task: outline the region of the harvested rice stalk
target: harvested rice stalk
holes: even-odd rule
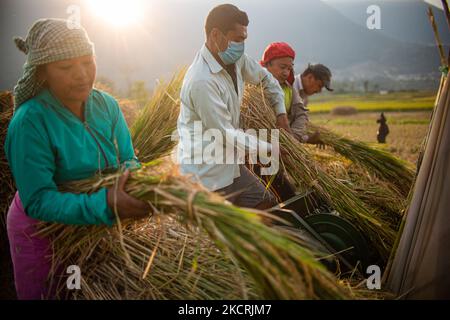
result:
[[[121,230],[119,228],[53,225],[48,226],[40,233],[54,238],[55,265],[62,266],[75,265],[79,266],[83,274],[81,286],[82,290],[65,290],[66,279],[53,278],[53,282],[60,280],[57,294],[59,298],[96,300],[109,299],[119,300],[125,299],[253,299],[258,298],[248,277],[229,259],[218,250],[205,234],[195,230],[189,231],[171,216],[167,215],[159,216],[135,222],[127,221]]]
[[[329,150],[318,150],[317,148],[305,146],[310,150],[320,167],[328,174],[345,184],[354,191],[359,198],[370,207],[376,209],[377,216],[381,216],[383,221],[388,222],[392,229],[398,231],[399,225],[406,206],[406,200],[395,186],[374,176],[364,168],[339,155],[331,154]]]
[[[0,95],[0,144],[1,148],[0,153],[0,217],[0,223],[5,224],[6,220],[5,218],[16,189],[15,185],[4,151],[4,143],[6,138],[8,126],[13,114],[13,100],[11,92],[2,92]]]
[[[363,168],[353,164],[349,169],[349,176],[350,186],[356,193],[360,199],[370,207],[374,208],[376,215],[389,224],[389,225],[393,230],[398,231],[401,220],[407,205],[407,201],[397,188],[390,183],[373,176]]]
[[[392,183],[396,188],[402,194],[403,198],[406,198],[412,185],[414,177],[414,172],[410,165],[388,152],[374,148],[363,142],[341,136],[323,127],[319,127],[313,124],[309,124],[308,129],[310,133],[320,131],[321,140],[327,145],[333,147],[335,151],[348,159],[366,169],[371,173],[387,182]]]
[[[127,124],[129,128],[130,127],[131,127],[138,115],[141,109],[142,109],[135,101],[127,99],[117,99],[121,110]]]
[[[280,145],[282,162],[288,173],[296,183],[304,188],[310,188],[316,191],[320,196],[334,207],[343,217],[348,219],[354,223],[370,241],[372,245],[378,252],[384,261],[388,260],[389,253],[395,240],[396,232],[359,199],[355,192],[343,183],[329,175],[324,171],[315,163],[307,149],[292,136],[283,130],[280,130]],[[263,93],[262,88],[249,86],[246,90],[243,101],[242,116],[245,128],[260,129],[273,129],[276,122],[275,116],[273,111],[267,104]]]
[[[288,234],[277,229],[269,227],[262,223],[262,219],[272,217],[266,213],[232,206],[221,197],[204,189],[187,178],[171,172],[160,172],[158,167],[149,163],[142,169],[134,173],[127,183],[126,190],[129,194],[139,199],[148,201],[157,213],[164,214],[172,213],[177,215],[183,223],[197,227],[205,232],[218,247],[245,269],[255,286],[258,296],[270,299],[338,299],[349,298],[348,290],[343,288],[315,257],[311,252],[298,244],[299,240]],[[119,173],[101,178],[85,180],[66,185],[62,190],[73,192],[92,192],[101,187],[109,187],[118,181]],[[56,253],[56,255],[69,256],[71,248]],[[124,239],[122,247],[127,247]],[[148,248],[145,255],[148,256]]]
[[[176,127],[180,104],[179,97],[183,79],[186,70],[182,69],[174,75],[169,83],[160,82],[147,106],[141,111],[130,130],[132,137],[134,147],[139,151],[138,156],[141,162],[147,162],[161,157],[169,153],[175,145],[177,141],[172,141],[172,134]]]

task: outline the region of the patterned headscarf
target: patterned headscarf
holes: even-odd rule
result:
[[[25,40],[15,36],[14,41],[18,49],[28,56],[23,68],[23,74],[14,88],[15,102],[15,108],[17,108],[22,104],[39,93],[44,83],[37,78],[37,67],[52,62],[94,54],[94,47],[85,30],[80,26],[76,27],[67,20],[50,18],[52,19],[41,19],[35,22],[29,31]]]

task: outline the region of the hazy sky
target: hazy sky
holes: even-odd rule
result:
[[[155,83],[156,78],[169,76],[178,66],[189,65],[204,41],[204,20],[211,7],[228,1],[206,0],[147,0],[145,6],[140,9],[141,19],[138,23],[117,27],[104,17],[115,0],[107,0],[105,10],[91,8],[86,0],[0,0],[0,51],[2,74],[0,81],[0,89],[11,88],[21,72],[26,57],[13,46],[12,37],[16,35],[24,37],[34,21],[39,18],[50,17],[68,18],[67,8],[72,4],[79,5],[81,12],[81,22],[95,44],[98,58],[98,74],[112,79],[123,87],[132,80],[145,79],[150,87]],[[322,62],[337,70],[386,54],[386,47],[402,43],[433,44],[433,37],[423,7],[417,6],[406,7],[392,4],[410,2],[421,3],[417,0],[363,1],[328,0],[323,2],[315,0],[235,0],[231,2],[248,13],[250,19],[249,36],[246,46],[246,52],[255,59],[259,59],[265,47],[272,41],[288,41],[297,51],[296,68],[298,72],[309,62]],[[369,3],[381,3],[383,28],[368,33],[365,25],[367,17],[366,8]],[[118,2],[130,5],[137,0],[122,0]],[[443,39],[448,40],[448,34],[444,33]],[[445,22],[442,17],[438,17],[439,22]]]

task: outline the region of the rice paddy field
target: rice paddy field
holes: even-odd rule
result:
[[[427,132],[428,126],[430,121],[436,93],[428,92],[397,92],[384,95],[374,94],[361,95],[357,94],[329,94],[319,95],[312,98],[309,105],[310,113],[310,119],[314,124],[325,127],[336,133],[371,144],[377,147],[390,152],[402,159],[414,164],[417,159],[421,144]],[[376,137],[378,128],[377,119],[382,111],[386,117],[390,132],[386,140],[387,144],[378,144]],[[358,113],[347,115],[334,115],[331,111],[338,106],[353,106]]]
[[[390,132],[386,140],[386,144],[378,144],[376,138],[378,127],[376,120],[379,116],[379,112],[361,112],[355,115],[339,116],[329,114],[314,113],[310,116],[310,120],[317,125],[324,126],[337,133],[366,142],[370,144],[374,144],[379,148],[391,152],[399,157],[412,163],[416,162],[422,141],[426,135],[431,116],[431,110],[429,111],[405,112],[392,111],[394,112],[385,112]]]
[[[361,93],[350,93],[342,94],[328,93],[328,92],[314,96],[310,101],[311,113],[325,113],[329,112],[334,108],[338,106],[354,106],[357,110],[366,112],[371,111],[424,111],[432,109],[434,102],[436,93],[428,91],[421,92],[411,91],[412,92],[404,91],[400,92],[389,92],[385,94],[373,93],[369,93],[365,94]]]

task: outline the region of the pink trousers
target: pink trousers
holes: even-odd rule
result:
[[[13,264],[16,293],[19,300],[32,300],[53,298],[49,295],[48,282],[48,277],[51,266],[51,259],[52,253],[49,239],[35,236],[37,230],[36,225],[40,221],[27,216],[22,205],[18,192],[17,192],[9,209],[7,217],[7,229],[10,246],[10,250]]]

